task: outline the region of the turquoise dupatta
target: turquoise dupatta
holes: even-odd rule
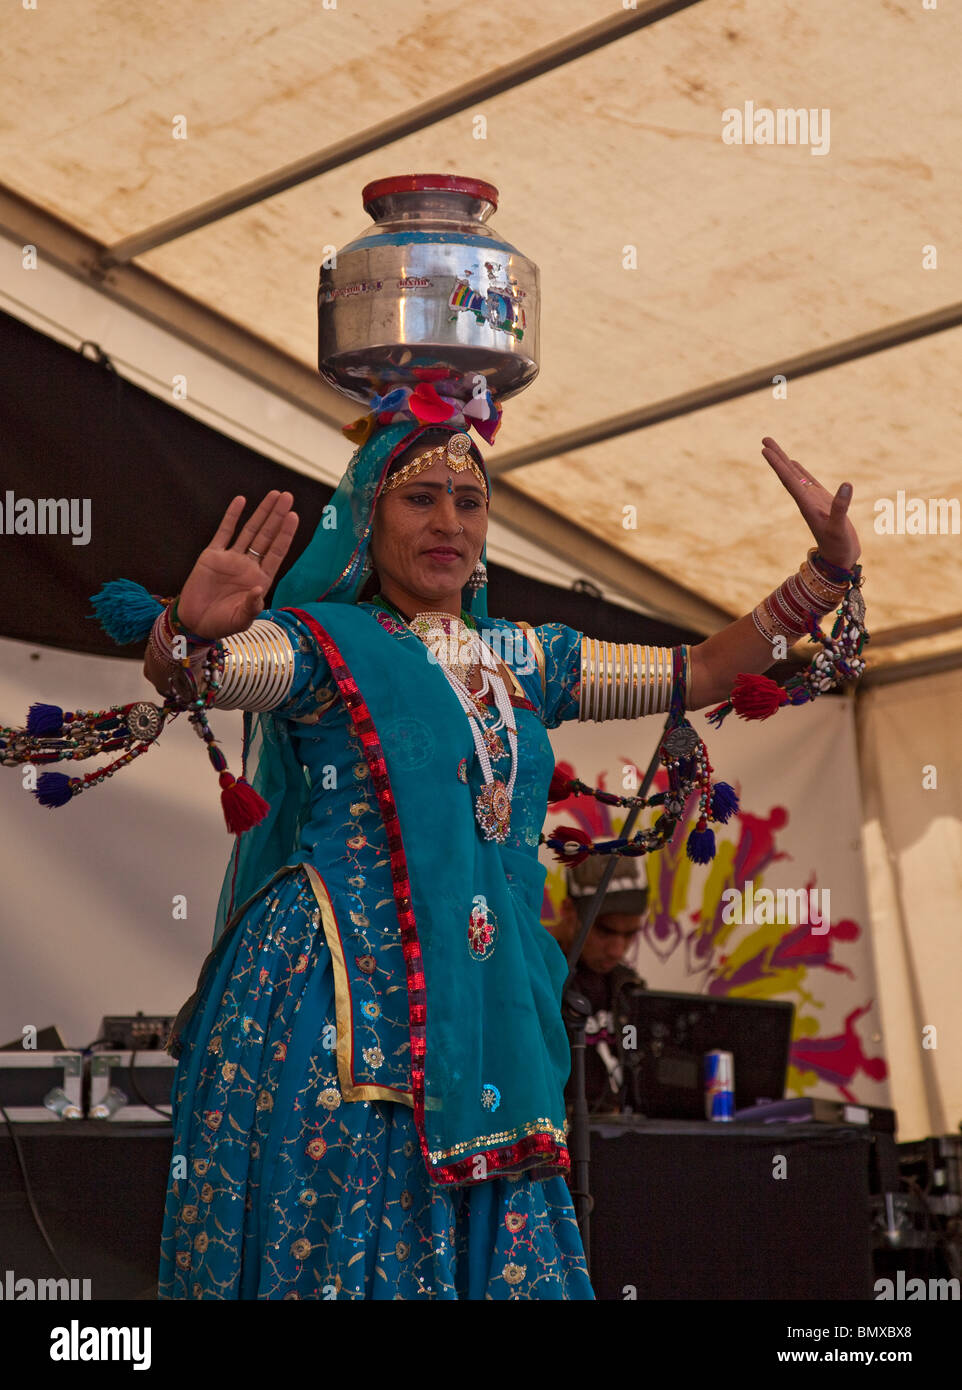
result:
[[[481,840],[467,787],[455,774],[460,759],[475,756],[467,719],[444,677],[421,642],[400,643],[356,604],[367,574],[369,542],[376,506],[393,461],[431,427],[397,414],[390,423],[383,420],[353,455],[322,521],[301,557],[276,587],[272,606],[299,612],[324,652],[362,738],[388,830],[394,895],[406,952],[414,1115],[427,1171],[437,1184],[467,1184],[523,1170],[540,1179],[566,1170],[563,1090],[571,1062],[559,1004],[566,967],[560,950],[539,921],[545,872],[537,857]],[[267,713],[245,716],[244,771],[271,807],[266,819],[237,839],[225,876],[215,926],[215,943],[247,902],[291,859],[311,809],[310,779],[296,757],[287,721]],[[431,768],[420,772],[401,765],[400,740],[390,739],[391,721],[402,714],[419,718],[433,744]],[[469,928],[489,930],[496,932],[493,950],[481,959],[467,948]],[[471,613],[482,622],[488,614],[484,584],[466,598]],[[548,738],[536,715],[520,714],[533,722],[530,737]],[[444,425],[451,432],[467,428],[463,417]]]
[[[326,659],[353,722],[372,775],[390,847],[392,885],[406,959],[414,1113],[423,1156],[433,1182],[460,1185],[523,1170],[540,1179],[567,1169],[563,1088],[569,1069],[569,1049],[559,1007],[566,968],[563,956],[539,920],[545,871],[536,856],[483,839],[476,823],[471,789],[457,777],[458,762],[474,753],[467,719],[431,654],[420,641],[400,642],[362,609],[340,603],[318,603],[292,609],[312,633]],[[393,723],[414,716],[430,742],[430,762],[411,768],[404,741],[390,738]],[[492,949],[477,950],[479,923]]]
[[[356,450],[314,534],[301,556],[276,586],[272,607],[294,607],[304,603],[355,604],[364,586],[369,564],[368,551],[376,504],[393,461],[431,427],[399,417],[395,422],[376,428],[366,442]],[[311,796],[308,779],[295,754],[286,722],[271,715],[244,713],[243,773],[270,808],[264,820],[236,839],[223,882],[217,910],[214,935],[215,944],[240,905],[250,900],[295,848],[310,813]],[[479,620],[487,617],[486,590],[483,584],[466,602],[472,614]],[[465,427],[463,420],[451,424],[449,433]],[[487,477],[483,458],[479,463]]]

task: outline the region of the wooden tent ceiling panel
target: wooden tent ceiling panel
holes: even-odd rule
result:
[[[326,242],[341,245],[365,225],[359,190],[372,177],[410,170],[460,171],[494,181],[502,193],[496,225],[542,267],[542,374],[531,389],[507,405],[497,453],[962,300],[962,259],[952,254],[957,238],[957,55],[962,49],[962,8],[923,9],[917,0],[707,1],[271,200],[146,254],[143,266],[305,362],[315,362],[317,265]],[[514,0],[345,0],[329,11],[316,0],[167,0],[154,6],[76,0],[9,18],[0,70],[6,101],[0,132],[0,181],[108,243],[341,139],[611,14],[611,0],[560,0],[519,8]],[[962,496],[958,457],[959,332],[952,332],[791,383],[784,403],[753,396],[508,474],[511,482],[625,550],[738,613],[760,597],[759,573],[775,584],[803,553],[806,532],[757,451],[761,434],[771,433],[833,483],[851,476],[876,629],[962,610],[959,537],[875,536],[871,502],[901,489],[925,496]],[[725,145],[721,113],[751,100],[758,107],[829,108],[830,152],[821,157],[805,146]],[[642,529],[624,531],[620,506],[637,503]],[[188,140],[172,140],[171,119],[187,116]],[[935,246],[939,268],[923,269],[923,247]],[[623,267],[624,247],[637,248],[637,270]],[[474,116],[487,118],[486,139],[475,139]]]
[[[904,15],[863,3],[839,12],[828,0],[817,0],[803,12],[710,2],[486,103],[487,140],[475,141],[467,112],[142,258],[146,266],[313,363],[317,266],[324,243],[341,244],[367,224],[358,195],[367,179],[405,169],[461,170],[494,180],[503,192],[497,225],[542,266],[542,376],[508,408],[498,446],[507,451],[535,435],[549,434],[910,317],[962,298],[962,262],[950,254],[957,233],[953,186],[957,139],[951,88],[932,79],[945,65],[946,27],[962,41],[962,17],[942,16],[938,39],[923,10],[908,28]],[[788,99],[831,108],[832,146],[824,158],[797,147],[729,147],[720,142],[720,112],[750,96],[760,105]],[[939,270],[922,270],[923,245],[939,249]],[[638,270],[622,268],[624,246],[637,247]],[[740,39],[732,42],[720,20],[726,13]],[[897,79],[889,70],[901,42]],[[878,56],[855,64],[853,52]]]
[[[887,497],[962,498],[962,467],[958,445],[962,415],[955,384],[962,375],[962,330],[954,330],[790,383],[786,400],[755,394],[506,474],[514,486],[580,522],[600,538],[740,616],[798,565],[813,542],[794,502],[760,452],[762,436],[772,435],[832,492],[846,478],[855,485],[851,514],[862,543],[871,626],[876,630],[962,612],[962,535],[878,533],[876,502]],[[623,506],[637,506],[637,530],[624,529]]]
[[[317,0],[165,0],[119,5],[112,0],[74,0],[62,5],[40,0],[36,11],[11,10],[5,19],[0,74],[6,117],[0,136],[3,181],[103,241],[115,240],[417,104],[479,73],[611,15],[611,0],[551,0],[550,4],[519,7],[514,0],[340,0],[334,10]],[[172,118],[186,114],[188,139],[172,139]],[[350,203],[357,207],[360,183],[354,180]]]

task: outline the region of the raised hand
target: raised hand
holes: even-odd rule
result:
[[[235,539],[230,541],[246,503],[245,496],[235,497],[228,507],[211,543],[200,555],[181,591],[178,604],[178,616],[185,627],[194,634],[214,640],[245,630],[263,607],[263,601],[289,548],[298,525],[298,517],[291,509],[293,497],[292,493],[273,490],[267,494]]]
[[[847,514],[852,495],[852,485],[844,482],[833,497],[814,477],[810,472],[788,456],[772,437],[763,437],[761,452],[795,500],[817,543],[819,554],[830,563],[850,570],[858,559],[861,549],[857,534]]]

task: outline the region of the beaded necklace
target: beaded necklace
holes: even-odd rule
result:
[[[419,613],[408,619],[380,593],[372,601],[394,616],[419,638],[433,653],[469,721],[484,785],[475,802],[475,814],[484,837],[502,843],[506,840],[510,824],[511,801],[517,773],[517,730],[509,695],[496,657],[480,636],[473,616],[462,609],[460,620],[451,614],[430,612]],[[494,775],[491,762],[506,756],[499,731],[506,729],[511,759],[511,771],[507,782]],[[482,683],[479,691],[471,692],[466,683],[471,670],[480,662]],[[499,717],[493,725],[487,726],[489,711],[483,699],[489,691],[493,694]],[[459,623],[470,632],[470,641],[464,642]],[[452,655],[455,639],[458,655]]]

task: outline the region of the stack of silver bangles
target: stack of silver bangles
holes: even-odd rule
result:
[[[245,630],[190,652],[191,666],[197,665],[211,646],[220,646],[224,660],[220,686],[214,702],[218,708],[265,712],[280,706],[287,697],[293,684],[295,655],[288,633],[278,624],[268,619],[257,619]],[[172,646],[179,634],[172,635],[166,609],[155,622],[151,635],[150,645],[160,660],[172,668],[179,665]]]
[[[216,702],[218,708],[241,708],[256,712],[268,711],[282,704],[290,692],[294,677],[295,654],[288,632],[278,624],[268,619],[256,619],[247,630],[223,640],[224,668],[220,690]]]
[[[672,649],[668,647],[613,643],[583,636],[581,640],[581,687],[579,709],[579,720],[633,719],[643,715],[665,713],[670,707],[672,680]]]

